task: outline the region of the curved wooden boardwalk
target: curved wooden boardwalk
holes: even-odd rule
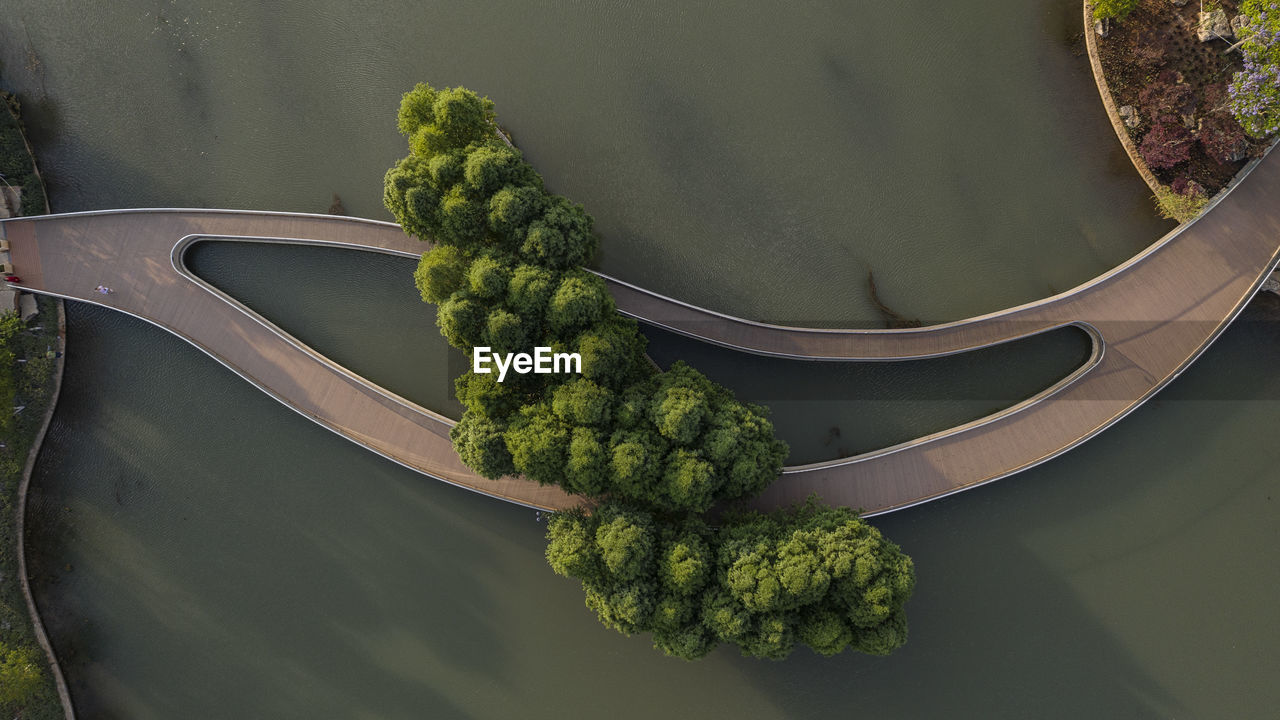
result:
[[[946,355],[984,347],[1071,324],[1084,328],[1094,340],[1094,353],[1087,365],[1046,392],[996,415],[888,449],[835,461],[789,468],[755,503],[766,508],[802,500],[815,491],[829,502],[881,514],[993,481],[1047,460],[1090,438],[1134,409],[1188,366],[1241,311],[1280,258],[1280,154],[1272,153],[1196,223],[1179,228],[1124,265],[1066,293],[1015,308],[944,325],[908,330],[820,330],[760,324],[700,309],[606,277],[622,312],[650,323],[733,348],[761,354],[804,359],[891,360]],[[579,499],[513,477],[495,482],[476,477],[459,462],[446,437],[452,421],[413,404],[346,371],[186,272],[180,258],[188,244],[202,238],[229,238],[336,245],[417,257],[423,246],[389,223],[327,216],[200,210],[137,210],[71,214],[9,220],[2,227],[11,244],[16,269],[28,289],[99,304],[143,318],[183,337],[291,408],[342,435],[404,465],[451,483],[532,507],[563,508]],[[93,292],[100,283],[117,291],[107,297]]]

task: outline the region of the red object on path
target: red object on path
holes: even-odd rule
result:
[[[3,278],[6,282],[17,283],[21,283],[21,279],[15,275],[7,275]]]

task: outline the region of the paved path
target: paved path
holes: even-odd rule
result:
[[[829,502],[881,514],[993,481],[1044,461],[1090,438],[1138,406],[1194,360],[1243,308],[1276,263],[1280,246],[1280,153],[1272,153],[1243,182],[1196,223],[1176,230],[1118,269],[1059,296],[976,318],[927,328],[900,330],[819,330],[773,326],[725,316],[675,301],[606,277],[622,312],[659,326],[749,352],[802,359],[886,360],[930,357],[966,351],[1073,324],[1094,338],[1094,355],[1084,367],[1045,392],[999,414],[891,448],[846,459],[790,468],[755,503],[761,507],[776,507],[817,493]],[[288,406],[340,434],[402,464],[457,485],[534,507],[560,509],[578,501],[562,492],[514,478],[488,482],[462,466],[448,443],[449,419],[419,407],[344,370],[190,274],[180,260],[187,245],[201,238],[220,237],[338,245],[416,257],[423,247],[393,224],[328,216],[200,210],[139,210],[71,214],[9,220],[0,225],[12,246],[15,266],[27,289],[100,304],[141,317],[183,337]],[[100,283],[117,291],[105,296],[93,292]]]

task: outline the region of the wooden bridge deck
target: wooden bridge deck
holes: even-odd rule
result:
[[[1073,290],[1034,303],[954,323],[910,330],[820,330],[760,324],[700,309],[606,277],[622,312],[647,322],[746,352],[803,359],[886,360],[939,356],[983,347],[1074,323],[1094,338],[1094,355],[1085,367],[1039,396],[990,417],[891,448],[846,459],[789,468],[755,503],[764,509],[795,502],[815,492],[829,502],[882,514],[1002,478],[1055,456],[1093,436],[1141,404],[1193,361],[1243,308],[1280,258],[1280,154],[1273,153],[1196,223],[1179,228],[1124,265]],[[338,433],[404,465],[451,483],[532,507],[552,509],[576,505],[581,499],[517,478],[487,481],[463,467],[448,441],[451,420],[417,406],[341,368],[187,272],[180,257],[190,243],[203,238],[232,238],[334,245],[417,257],[424,247],[391,223],[326,216],[204,210],[121,210],[12,219],[0,226],[11,245],[15,268],[27,289],[98,304],[135,315],[179,335],[291,408]],[[93,290],[100,284],[116,291],[104,297]]]

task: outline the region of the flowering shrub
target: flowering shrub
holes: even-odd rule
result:
[[[1264,137],[1280,130],[1280,4],[1266,0],[1245,0],[1240,9],[1250,22],[1240,32],[1241,37],[1246,39],[1241,48],[1244,60],[1244,71],[1236,73],[1230,87],[1230,108],[1245,131],[1256,137]]]
[[[1149,167],[1156,169],[1169,169],[1189,159],[1194,140],[1190,132],[1180,125],[1172,123],[1163,122],[1156,125],[1147,133],[1139,147],[1140,154]]]

